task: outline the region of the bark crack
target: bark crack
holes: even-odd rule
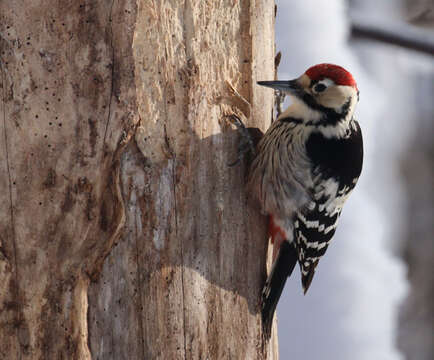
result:
[[[193,11],[191,2],[190,0],[186,0],[184,4],[183,15],[183,38],[187,65],[191,60],[192,53],[191,44],[192,32],[194,28],[194,23],[192,16]],[[185,280],[184,257],[183,239],[181,238],[180,244],[181,260],[181,282],[182,298],[183,322],[184,360],[187,360],[187,350],[186,327],[185,295]],[[175,225],[176,235],[178,238],[178,216],[176,200],[176,153],[173,151],[173,172],[172,170],[173,178],[173,188],[175,203]],[[187,94],[184,96],[189,96],[190,86],[186,87]]]
[[[114,84],[115,62],[115,53],[113,43],[113,29],[112,16],[113,8],[115,0],[112,0],[111,7],[110,5],[109,19],[108,19],[110,26],[110,47],[112,55],[111,68],[111,86],[109,99],[108,110],[108,115],[105,128],[103,140],[103,156],[104,154],[104,148],[105,146],[107,133],[110,121],[111,115],[111,109],[112,101],[114,90]]]
[[[180,243],[181,261],[181,282],[182,298],[183,304],[182,302],[183,316],[183,325],[184,359],[187,360],[186,337],[186,324],[185,301],[185,287],[184,283],[185,283],[184,260],[184,255],[183,242],[182,239]],[[176,192],[175,173],[175,169],[176,157],[173,161],[173,189],[174,195],[175,225],[175,231],[177,237],[178,235],[178,215],[177,211]]]
[[[165,123],[164,125],[164,134],[165,144],[170,157],[169,161],[171,161],[172,169],[172,187],[174,202],[175,228],[175,234],[178,239],[178,218],[177,203],[176,180],[176,154],[170,145],[169,139],[167,133],[167,128]],[[181,285],[182,301],[183,323],[183,337],[184,355],[184,359],[188,358],[187,357],[186,352],[186,329],[185,322],[186,324],[185,303],[185,288],[184,284],[185,280],[184,264],[184,255],[183,242],[181,238],[180,245],[181,269]],[[165,105],[166,118],[167,120],[167,110]]]
[[[138,237],[139,236],[137,228],[137,221],[141,221],[141,219],[137,219],[137,212],[135,212],[135,228],[136,262],[137,276],[139,299],[139,303],[140,305],[138,311],[140,315],[139,318],[139,328],[141,344],[141,359],[145,359],[144,335],[143,316],[143,305],[142,284],[142,280],[140,274],[142,274],[140,263]]]
[[[184,284],[185,280],[184,263],[184,255],[183,242],[181,237],[180,245],[181,267],[181,284],[182,298],[183,320],[183,325],[184,359],[188,358],[187,357],[186,352],[186,325],[185,302],[185,288]],[[169,161],[172,161],[172,179],[173,189],[174,203],[175,225],[175,234],[178,239],[178,218],[177,203],[176,180],[176,155],[174,151],[169,147],[172,154],[172,159]],[[168,140],[165,126],[165,137],[168,144]]]
[[[11,223],[11,234],[13,254],[14,270],[14,276],[15,286],[13,286],[13,296],[17,304],[21,305],[19,299],[19,276],[18,272],[17,249],[16,241],[15,224],[13,207],[12,186],[12,182],[10,168],[10,164],[8,148],[8,140],[6,122],[6,79],[5,72],[3,66],[1,68],[2,85],[3,119],[3,127],[5,147],[6,163],[7,172],[8,176],[9,188],[10,215]],[[19,327],[15,327],[16,337],[18,340],[19,331]],[[20,351],[17,358],[22,359],[21,352]],[[3,59],[0,59],[0,63],[4,65]],[[15,310],[19,312],[19,309]]]
[[[183,28],[183,37],[185,49],[187,60],[193,55],[192,46],[192,40],[194,36],[194,27],[193,10],[191,0],[186,0],[184,4],[183,21],[184,19]]]

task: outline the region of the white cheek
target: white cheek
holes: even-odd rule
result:
[[[343,94],[343,97],[346,98],[357,96],[357,92],[353,87],[349,86],[338,86],[339,89],[341,94]]]
[[[348,98],[357,96],[356,91],[352,87],[348,86],[336,86],[326,90],[325,92],[318,97],[318,102],[322,105],[326,107],[337,109],[343,106],[347,102]],[[355,103],[354,99],[352,102]]]
[[[299,99],[295,97],[291,97],[292,104],[280,115],[278,119],[281,119],[291,117],[303,120],[303,121],[307,121],[311,120],[312,121],[319,120],[322,115],[321,113],[308,107],[304,102]]]

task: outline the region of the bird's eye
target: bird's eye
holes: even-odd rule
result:
[[[326,85],[322,83],[319,83],[314,86],[313,90],[318,93],[324,91],[327,87]]]

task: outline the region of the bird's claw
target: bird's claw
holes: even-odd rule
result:
[[[241,137],[240,141],[238,145],[238,155],[236,160],[228,164],[229,167],[232,167],[240,163],[246,154],[250,152],[254,155],[255,153],[255,149],[252,138],[248,130],[238,116],[233,114],[227,116],[228,120],[234,125],[236,126],[239,133]]]
[[[276,115],[276,119],[279,118],[279,117],[283,111],[282,110],[282,106],[284,102],[286,95],[285,93],[279,90],[276,90],[275,93],[275,99]]]
[[[241,120],[238,116],[234,114],[231,114],[226,116],[230,123],[231,123],[237,127],[237,129],[241,129],[241,128],[245,129],[245,126]]]

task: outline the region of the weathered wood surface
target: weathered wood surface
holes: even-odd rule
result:
[[[130,0],[73,2],[59,1],[0,1],[1,109],[0,120],[0,359],[277,359],[276,333],[267,344],[262,337],[258,307],[260,289],[265,277],[265,220],[244,195],[244,169],[225,166],[235,156],[237,136],[224,120],[224,115],[233,112],[247,116],[249,125],[266,129],[271,119],[272,103],[271,93],[254,85],[256,80],[274,78],[274,4],[272,0],[172,1]],[[251,103],[250,107],[231,92],[229,83]]]

